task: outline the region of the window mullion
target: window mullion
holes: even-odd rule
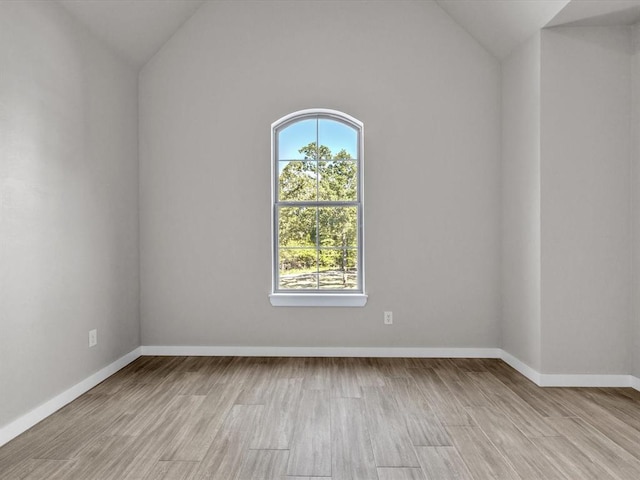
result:
[[[292,201],[276,202],[276,206],[280,207],[284,206],[293,207],[331,207],[352,206],[356,207],[360,205],[360,202],[354,201],[334,201],[329,200],[325,201]]]
[[[316,289],[319,290],[319,259],[320,255],[319,242],[320,233],[319,224],[319,206],[316,209]]]
[[[320,291],[320,208],[317,203],[320,199],[320,142],[318,130],[318,125],[320,124],[319,117],[316,117],[316,194],[316,265],[316,289]]]
[[[320,199],[319,190],[319,174],[319,157],[320,153],[319,148],[319,117],[316,117],[316,153],[315,157],[316,163],[316,229],[316,287],[318,291],[320,285],[319,278],[320,246],[319,210],[320,207],[317,205]]]

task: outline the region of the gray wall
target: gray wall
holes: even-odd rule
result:
[[[257,2],[214,2],[205,4],[144,68],[140,76],[141,281],[142,340],[145,345],[356,346],[495,347],[499,344],[500,288],[500,163],[500,64],[432,2]],[[287,113],[310,107],[332,108],[351,114],[365,123],[366,272],[369,301],[366,307],[348,309],[278,308],[270,306],[270,124]],[[394,311],[394,326],[383,326],[383,310]]]
[[[137,216],[137,111],[136,73],[102,47],[54,2],[0,2],[0,243],[0,428],[139,346],[139,332]],[[88,330],[98,328],[99,346],[88,349]]]
[[[540,67],[540,34],[537,34],[502,61],[502,275],[502,348],[529,366],[540,372],[541,327],[540,266]]]
[[[633,294],[633,319],[632,323],[633,335],[633,365],[632,374],[640,378],[640,248],[637,244],[640,240],[640,24],[636,24],[632,31],[632,77],[632,128],[631,132],[632,138],[633,194],[632,210],[633,214],[633,251],[634,259],[633,263],[634,271]]]
[[[604,373],[625,374],[630,372],[630,333],[632,268],[631,255],[631,168],[630,115],[631,109],[630,66],[630,30],[626,27],[562,27],[542,31],[541,179],[542,351],[542,373]]]

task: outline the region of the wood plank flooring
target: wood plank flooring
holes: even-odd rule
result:
[[[640,392],[630,389],[539,388],[500,360],[434,359],[184,357],[142,357],[0,449],[0,478],[4,480],[521,480],[640,480]]]

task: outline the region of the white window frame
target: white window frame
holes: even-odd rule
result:
[[[347,114],[336,110],[315,108],[297,111],[287,115],[271,124],[271,220],[272,242],[272,285],[270,297],[270,301],[273,306],[324,307],[363,307],[367,301],[367,296],[365,288],[364,247],[364,176],[363,172],[364,146],[364,126],[362,122]],[[360,289],[356,291],[350,290],[335,290],[331,291],[323,290],[312,291],[306,290],[299,292],[291,290],[279,290],[277,281],[279,264],[278,255],[278,231],[276,210],[278,206],[278,141],[277,134],[280,129],[296,122],[310,118],[325,118],[335,120],[353,127],[358,132],[358,150],[357,155],[358,189],[357,196],[358,218],[358,272]]]

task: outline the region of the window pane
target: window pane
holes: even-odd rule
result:
[[[357,165],[355,161],[322,161],[318,163],[319,175],[319,200],[330,201],[357,201]]]
[[[357,143],[357,131],[353,128],[341,122],[328,119],[320,119],[318,122],[318,141],[319,145],[323,145],[329,148],[332,153],[332,158],[350,158],[354,159],[358,157]]]
[[[305,153],[298,151],[311,144],[317,143],[317,119],[313,118],[294,123],[279,131],[278,136],[278,160],[282,160],[303,159],[308,158]]]
[[[315,247],[317,231],[316,224],[316,207],[279,207],[278,214],[278,247]]]
[[[281,249],[279,252],[279,289],[317,289],[317,253],[316,249],[306,248],[308,249]]]
[[[321,250],[319,256],[320,266],[319,279],[319,288],[324,289],[354,289],[358,288],[357,281],[357,250],[353,249],[333,249],[329,250]]]
[[[304,201],[317,199],[317,162],[313,161],[278,161],[278,199],[281,201]]]
[[[357,247],[358,243],[357,234],[358,217],[357,216],[357,207],[323,207],[319,208],[319,223],[320,245],[323,247],[338,247],[342,248],[349,247]]]

